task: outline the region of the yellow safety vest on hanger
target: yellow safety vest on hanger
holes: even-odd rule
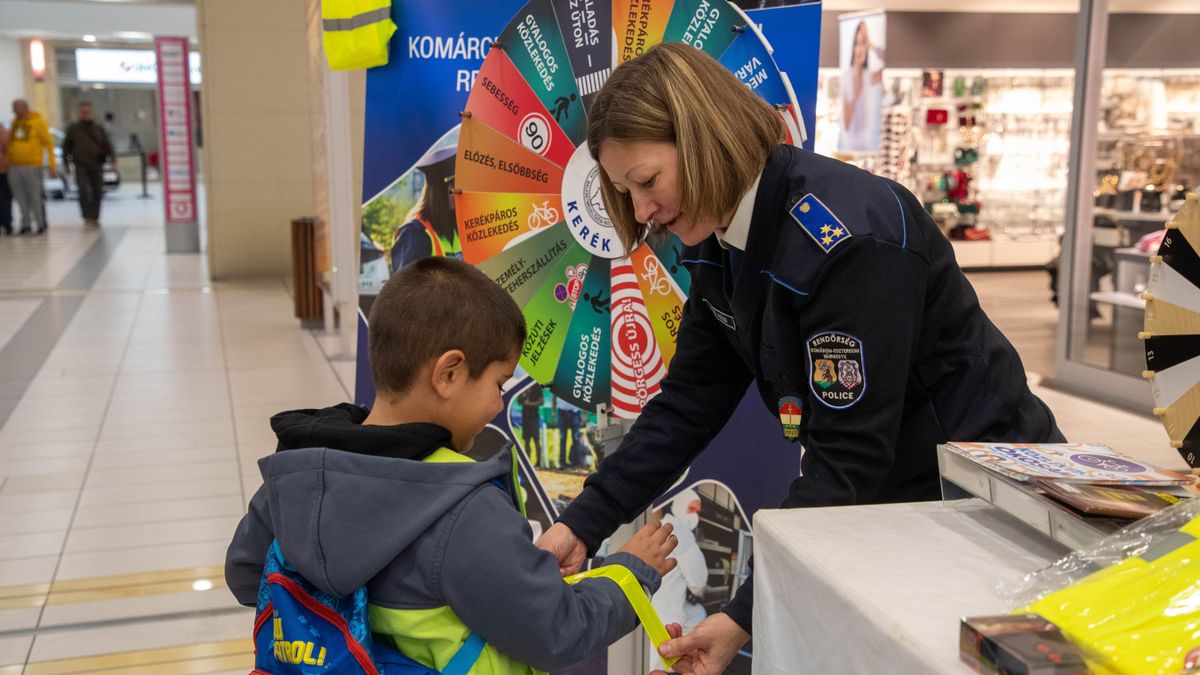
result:
[[[391,18],[391,0],[322,0],[323,38],[324,48],[331,70],[352,70],[384,65],[388,62],[388,41],[397,28]]]

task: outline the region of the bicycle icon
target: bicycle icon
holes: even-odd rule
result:
[[[557,209],[550,207],[548,199],[539,206],[535,203],[531,204],[532,212],[527,219],[527,224],[530,230],[535,231],[558,222],[559,216]]]
[[[655,258],[646,258],[643,263],[643,268],[644,272],[641,276],[649,285],[649,292],[660,295],[668,295],[671,290],[671,285],[663,268],[659,261]]]

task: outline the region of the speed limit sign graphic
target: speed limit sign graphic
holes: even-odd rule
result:
[[[546,116],[537,112],[531,112],[524,117],[519,126],[520,141],[523,146],[542,156],[546,155],[550,148],[551,138],[551,132],[549,122]]]

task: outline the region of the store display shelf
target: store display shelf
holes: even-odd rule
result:
[[[1142,130],[1140,131],[1116,132],[1101,132],[1097,134],[1097,141],[1126,141],[1135,140],[1141,138],[1167,138],[1183,140],[1200,139],[1200,134],[1187,132],[1159,131],[1154,132]]]
[[[1094,208],[1094,214],[1099,215],[1106,215],[1118,220],[1149,222],[1161,222],[1165,223],[1172,218],[1172,214],[1166,211],[1152,212],[1134,211],[1130,211],[1102,208]]]
[[[1003,267],[1041,267],[1058,254],[1058,244],[1056,235],[1045,238],[1025,241],[1000,240],[966,241],[955,240],[951,242],[960,267],[967,269],[974,268]]]
[[[988,109],[984,114],[988,116],[1040,117],[1055,115],[1069,116],[1073,110],[1057,110],[1051,109],[1029,110],[1018,110]]]
[[[1089,299],[1098,302],[1124,307],[1141,310],[1145,310],[1145,301],[1138,296],[1132,293],[1117,291],[1101,291],[1089,293]]]
[[[941,444],[938,448],[939,470],[942,478],[943,498],[948,501],[974,496],[990,503],[1034,529],[1075,550],[1084,548],[1119,529],[1124,523],[1115,519],[1082,516],[1037,493],[1030,485],[1006,478],[956,454]]]

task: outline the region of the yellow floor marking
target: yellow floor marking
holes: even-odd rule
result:
[[[135,585],[141,583],[172,580],[189,579],[199,579],[219,577],[224,578],[224,569],[222,565],[187,568],[101,577],[95,577],[55,581],[51,592],[67,591],[84,589],[89,590],[119,586]]]
[[[38,584],[33,584],[17,586],[10,586],[0,587],[0,600],[13,597],[22,597],[31,595],[44,594],[48,592],[50,588],[50,583],[40,583]]]
[[[42,607],[45,603],[47,596],[43,593],[21,597],[16,597],[0,599],[0,611],[26,609]]]
[[[226,587],[223,566],[209,566],[110,576],[85,578],[57,581],[53,585],[44,583],[15,586],[0,587],[0,610],[10,610],[40,607],[47,604],[56,605],[90,602],[141,596],[188,592],[193,590],[192,583],[198,580],[209,580],[214,590]]]
[[[168,675],[215,672],[225,670],[243,669],[250,670],[253,666],[254,643],[251,639],[242,638],[220,642],[196,644],[165,648],[133,651],[29,663],[25,668],[24,675],[60,675],[70,673],[90,673],[111,672]],[[1,671],[0,675],[9,675]]]
[[[168,581],[132,586],[128,586],[94,590],[82,590],[71,592],[60,593],[52,591],[46,599],[46,605],[59,605],[101,601],[133,597],[179,593],[197,592],[193,587],[194,579],[188,579],[177,581]],[[208,578],[212,585],[211,590],[228,588],[223,577]]]

